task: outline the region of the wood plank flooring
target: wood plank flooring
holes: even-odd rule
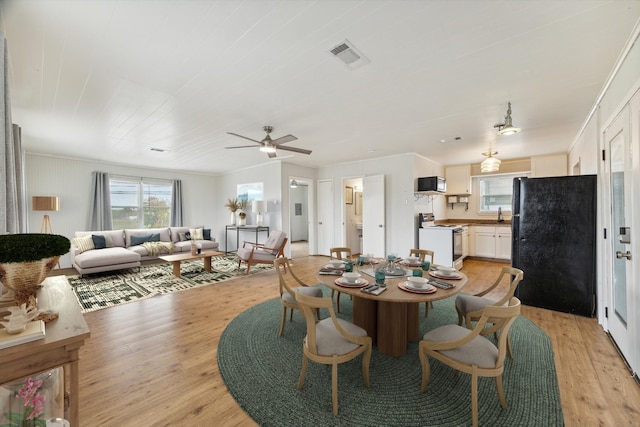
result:
[[[255,424],[228,393],[217,367],[217,347],[220,336],[228,323],[241,312],[256,304],[279,296],[276,272],[266,272],[247,278],[242,278],[85,314],[92,336],[81,350],[80,417],[82,426],[161,426],[178,425],[201,426],[249,426]],[[640,390],[596,320],[524,306],[521,314],[540,326],[552,339],[566,426],[637,426],[640,419]],[[467,292],[480,288],[494,280],[503,264],[472,260],[466,260],[463,271],[470,277]],[[293,260],[295,271],[309,282],[316,283],[315,274],[319,266],[326,262],[326,258],[312,256]]]

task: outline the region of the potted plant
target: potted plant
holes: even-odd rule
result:
[[[66,254],[70,248],[70,240],[63,236],[52,234],[9,234],[0,236],[0,282],[15,293],[14,299],[16,305],[26,304],[27,308],[35,305],[36,293],[42,282],[57,263],[61,255]]]
[[[229,198],[226,204],[225,203],[225,207],[229,209],[231,213],[230,219],[231,219],[230,225],[235,225],[236,221],[236,211],[241,208],[240,207],[240,203],[238,199],[236,198]]]

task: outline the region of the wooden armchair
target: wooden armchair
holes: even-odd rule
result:
[[[333,414],[338,415],[338,364],[350,361],[359,355],[363,353],[362,368],[365,386],[369,388],[369,369],[372,350],[372,340],[365,330],[345,320],[337,318],[333,306],[333,300],[329,298],[319,298],[306,295],[297,291],[296,298],[300,309],[305,318],[307,327],[307,334],[303,343],[303,357],[301,371],[297,389],[301,390],[305,378],[308,359],[318,363],[332,366],[332,392]],[[329,310],[330,316],[316,323],[314,316],[314,311],[321,308]]]
[[[243,261],[247,263],[247,273],[248,275],[252,264],[273,264],[275,259],[284,256],[284,249],[288,239],[284,232],[275,230],[270,233],[268,238],[262,245],[254,242],[244,242],[242,247],[238,249],[237,254],[239,260],[238,267],[239,269]]]
[[[514,297],[509,301],[509,306],[498,306],[492,305],[485,307],[474,329],[470,330],[458,325],[445,325],[426,333],[419,345],[419,357],[422,367],[422,377],[421,392],[425,391],[430,378],[430,368],[428,360],[428,355],[457,370],[471,375],[471,391],[472,423],[474,427],[478,426],[478,377],[494,377],[499,400],[503,409],[507,408],[502,381],[509,328],[520,313],[520,301]],[[497,334],[498,346],[483,336],[491,333]]]
[[[330,247],[330,253],[331,259],[335,259],[344,260],[346,259],[351,260],[352,258],[351,248],[347,247]],[[340,298],[341,292],[332,289],[331,298],[333,299],[334,295],[337,294],[336,301],[337,312],[340,313]]]

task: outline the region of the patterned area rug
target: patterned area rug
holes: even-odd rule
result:
[[[78,275],[66,276],[77,298],[83,313],[89,312],[126,303],[132,302],[162,294],[167,294],[227,280],[236,277],[246,275],[246,263],[238,270],[238,260],[236,256],[220,256],[212,259],[212,272],[206,272],[203,267],[203,260],[186,261],[181,264],[181,278],[174,277],[172,270],[172,264],[161,264],[143,267],[139,270],[133,269],[85,275],[81,279]],[[273,269],[273,265],[261,264],[251,266],[250,275]]]
[[[430,359],[431,380],[425,393],[420,392],[421,368],[418,356],[418,342],[410,342],[406,356],[389,358],[374,347],[370,367],[370,387],[366,388],[363,383],[360,357],[338,366],[339,412],[335,418],[332,413],[331,388],[331,367],[309,361],[304,387],[300,391],[296,390],[302,359],[302,342],[307,330],[300,313],[295,310],[292,323],[287,319],[283,337],[278,336],[282,305],[277,298],[251,307],[234,319],[223,332],[218,347],[218,363],[221,374],[230,392],[243,409],[261,426],[275,427],[311,425],[324,426],[471,426],[471,404],[470,375],[460,374],[440,362]],[[508,408],[504,411],[500,406],[493,378],[480,378],[478,394],[479,410],[479,425],[496,427],[529,426],[551,427],[564,425],[552,347],[548,336],[532,322],[521,316],[514,323],[510,332],[515,359],[507,359],[503,379]],[[452,299],[435,302],[427,318],[420,317],[420,336],[439,326],[458,322]],[[340,317],[351,320],[351,300],[342,297]],[[331,292],[323,287],[326,297]],[[324,319],[328,314],[320,312]]]

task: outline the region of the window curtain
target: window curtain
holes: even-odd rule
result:
[[[0,205],[4,205],[5,209],[0,209],[0,234],[27,232],[27,223],[24,180],[24,154],[21,147],[21,133],[20,128],[12,123],[8,76],[8,52],[7,43],[4,35],[0,32],[0,44],[2,63],[0,69],[0,96],[2,100],[0,106]]]
[[[91,197],[90,230],[95,231],[108,230],[112,230],[112,224],[111,203],[110,196],[109,177],[108,173],[104,172],[94,171],[92,174],[92,192]]]
[[[170,212],[170,226],[174,227],[183,225],[182,195],[181,184],[181,180],[173,180],[172,185],[171,214]]]

